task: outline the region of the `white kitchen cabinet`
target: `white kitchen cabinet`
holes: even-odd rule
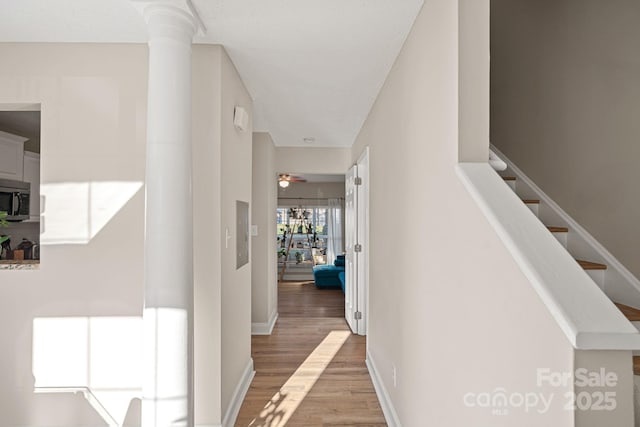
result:
[[[24,152],[24,181],[30,183],[30,221],[40,221],[40,155],[38,154],[26,151],[28,152]]]
[[[9,179],[19,181],[23,181],[23,169],[24,165],[23,161],[24,153],[24,143],[29,139],[23,137],[0,131],[0,178]]]

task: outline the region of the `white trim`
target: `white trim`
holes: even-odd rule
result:
[[[0,138],[4,139],[10,142],[12,142],[18,144],[22,144],[29,140],[29,138],[27,138],[13,134],[7,132],[1,131],[0,132]]]
[[[491,150],[498,154],[513,172],[517,178],[521,180],[535,192],[537,193],[539,199],[551,208],[562,219],[571,230],[576,233],[589,245],[600,254],[609,269],[614,269],[640,293],[640,281],[603,246],[585,229],[570,216],[548,196],[529,178],[516,166],[498,150],[495,146],[491,145]]]
[[[0,106],[0,111],[41,111],[41,103],[2,103]]]
[[[84,397],[90,405],[104,421],[109,427],[119,427],[119,424],[98,399],[89,387],[83,386],[77,387],[34,387],[34,393],[44,394],[49,393],[82,393]]]
[[[357,219],[358,243],[362,245],[362,251],[358,255],[357,267],[358,269],[357,279],[358,309],[362,314],[362,319],[357,322],[358,326],[358,335],[366,336],[368,331],[369,313],[368,297],[369,273],[370,233],[370,217],[369,213],[370,199],[370,152],[368,145],[364,149],[357,162],[357,167],[358,177],[362,180],[362,184],[357,187],[358,200],[356,217]]]
[[[222,425],[220,424],[195,424],[195,427],[222,427]]]
[[[503,171],[507,168],[507,164],[493,151],[489,151],[489,163],[495,171]]]
[[[237,385],[229,405],[225,413],[222,424],[223,427],[233,427],[247,392],[249,388],[255,373],[253,366],[253,359],[250,358],[238,384]]]
[[[576,349],[621,350],[631,350],[640,349],[640,334],[564,248],[487,163],[461,163],[456,166],[456,172],[461,181],[528,280],[571,343]]]
[[[370,353],[367,350],[365,363],[367,367],[375,390],[386,421],[389,427],[401,427],[401,424],[390,397],[378,372],[376,366]]]
[[[252,323],[251,326],[251,335],[271,335],[277,319],[278,317],[278,312],[274,311],[271,316],[270,320],[268,322]]]
[[[357,264],[358,256],[354,248],[357,243],[357,204],[358,202],[356,180],[358,176],[357,169],[357,163],[350,167],[345,176],[345,205],[344,214],[345,234],[344,238],[345,260],[345,287],[344,291],[345,295],[345,319],[350,328],[353,333],[358,333],[358,321],[355,315],[358,310],[358,300],[357,296],[358,282],[357,277],[358,271]]]

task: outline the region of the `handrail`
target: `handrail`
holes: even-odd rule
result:
[[[101,417],[106,422],[109,427],[120,427],[120,425],[102,404],[93,393],[89,387],[83,386],[72,386],[68,387],[34,387],[34,393],[83,393],[84,397],[93,408]]]
[[[504,171],[507,167],[507,163],[502,160],[493,150],[489,150],[489,163],[492,168],[497,171]]]
[[[640,350],[640,335],[633,325],[628,321],[602,291],[580,267],[558,241],[548,232],[546,228],[503,181],[488,163],[461,163],[456,166],[456,172],[465,187],[486,217],[572,345],[577,349],[620,350]]]

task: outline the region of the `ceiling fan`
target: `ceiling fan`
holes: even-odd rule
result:
[[[308,181],[302,177],[292,175],[288,174],[279,174],[278,182],[279,186],[283,188],[287,188],[291,182],[296,182],[303,183]]]

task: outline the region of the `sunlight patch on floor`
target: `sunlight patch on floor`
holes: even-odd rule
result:
[[[261,414],[248,425],[251,427],[284,427],[337,353],[351,334],[351,331],[331,331],[298,368],[294,373],[265,406]]]

